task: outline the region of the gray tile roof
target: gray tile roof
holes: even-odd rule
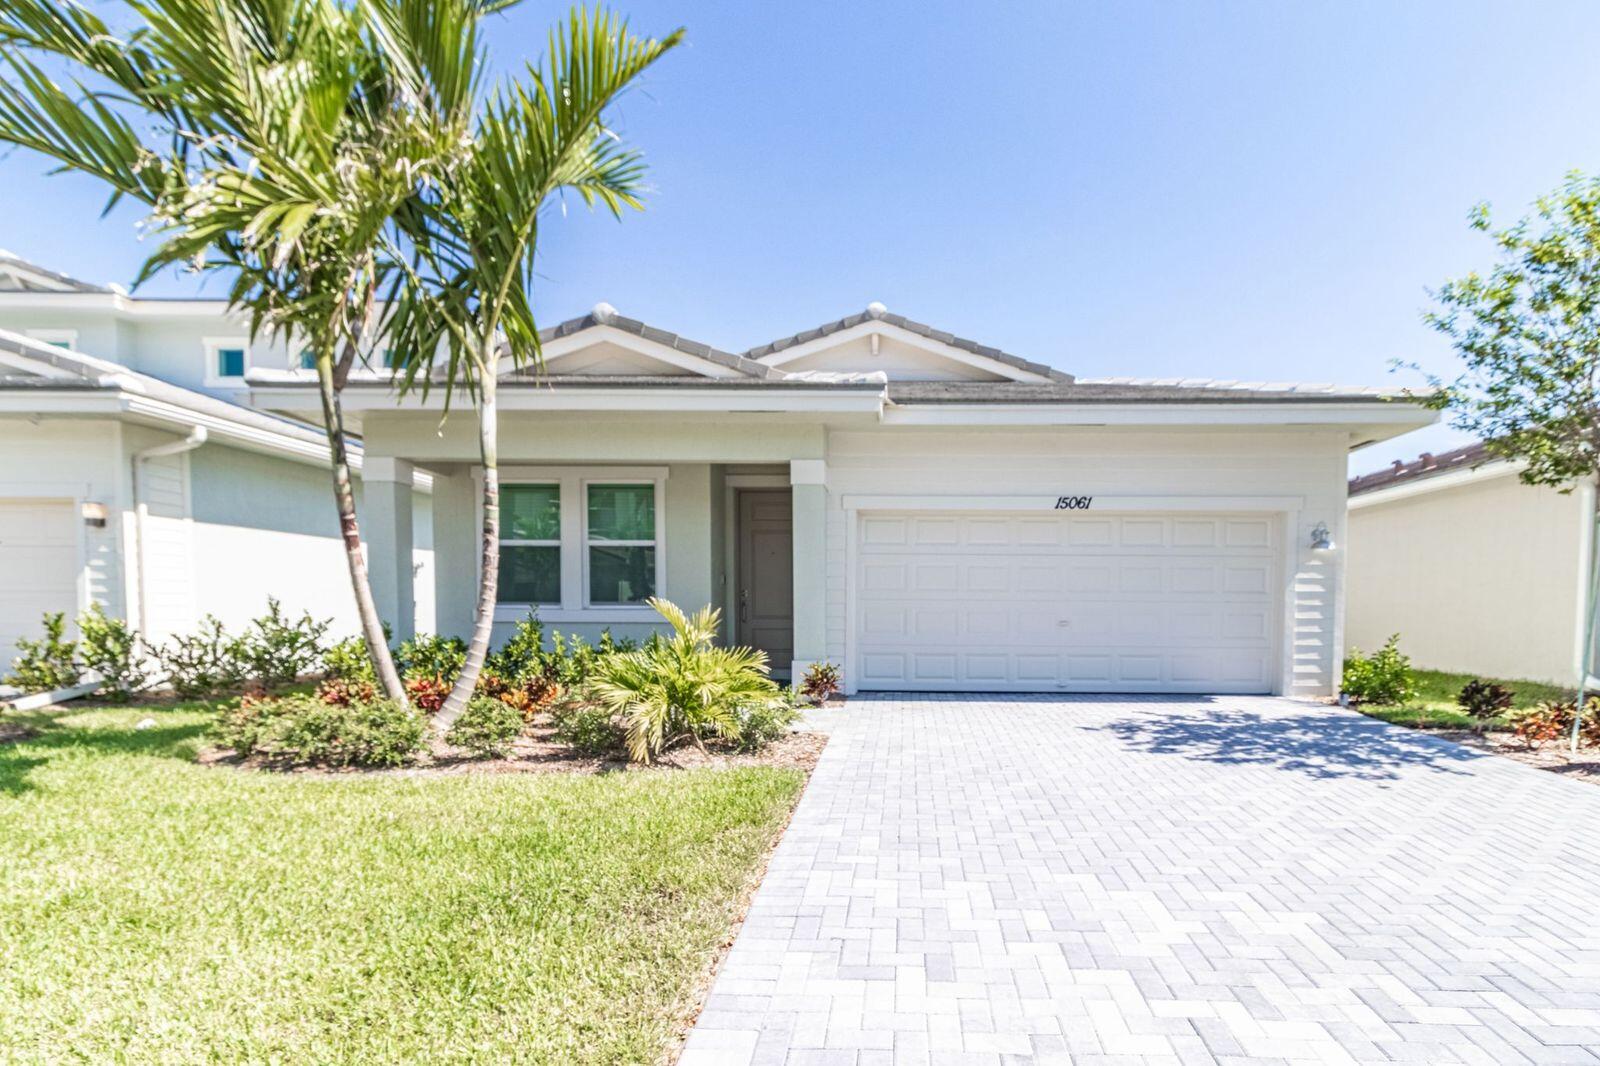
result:
[[[702,358],[759,379],[772,378],[782,376],[775,369],[748,358],[720,350],[708,345],[621,315],[608,304],[600,303],[585,315],[570,319],[540,332],[541,342],[547,342],[599,326],[607,326],[630,333],[696,357]],[[542,376],[533,368],[524,368],[506,376],[510,380]]]
[[[1380,490],[1399,484],[1417,482],[1455,471],[1473,468],[1505,460],[1491,452],[1484,442],[1480,441],[1437,454],[1425,453],[1411,461],[1395,460],[1389,467],[1352,478],[1348,481],[1348,495],[1352,497]]]
[[[91,284],[61,273],[47,269],[4,250],[0,250],[0,292],[36,292],[111,293],[111,288]],[[31,274],[46,280],[43,285],[20,274]]]
[[[1324,389],[1221,388],[1214,386],[1085,381],[1081,379],[1071,382],[1031,383],[1027,382],[891,381],[886,388],[891,402],[904,404],[975,403],[1049,403],[1072,404],[1101,403],[1200,403],[1223,404],[1256,403],[1383,403],[1394,399],[1388,394],[1366,390],[1338,391]]]
[[[1043,364],[1033,362],[966,338],[960,337],[888,311],[880,304],[873,304],[863,311],[817,327],[749,349],[743,354],[753,360],[760,360],[795,346],[849,329],[868,321],[880,321],[953,347],[992,359],[1007,365],[1057,381],[1072,382],[1073,376]]]

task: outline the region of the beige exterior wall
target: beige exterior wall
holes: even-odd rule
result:
[[[1504,469],[1451,487],[1390,499],[1352,500],[1349,512],[1346,647],[1370,651],[1398,631],[1401,647],[1417,666],[1503,678],[1571,683],[1575,677],[1581,634],[1584,561],[1589,492],[1566,493],[1522,485],[1512,470]]]

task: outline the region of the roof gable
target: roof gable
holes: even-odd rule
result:
[[[78,293],[108,293],[110,289],[90,284],[31,263],[4,250],[0,250],[0,292],[55,292]]]
[[[970,381],[1072,382],[1070,374],[891,313],[880,303],[872,303],[864,311],[746,351],[745,355],[766,365],[791,370],[866,371],[883,370],[892,380],[925,381],[963,380]]]
[[[600,303],[586,315],[566,321],[541,333],[543,367],[517,370],[512,377],[559,375],[621,377],[642,377],[765,378],[777,376],[771,367],[620,315],[608,304]]]

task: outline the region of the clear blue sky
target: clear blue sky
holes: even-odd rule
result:
[[[893,310],[1082,375],[1173,375],[1400,385],[1417,379],[1387,372],[1395,357],[1448,371],[1450,350],[1419,323],[1428,285],[1490,262],[1489,243],[1464,225],[1471,204],[1487,199],[1508,219],[1574,168],[1600,170],[1600,3],[1439,2],[1067,3],[702,3],[637,0],[618,5],[641,31],[686,26],[689,38],[618,109],[618,127],[649,154],[654,190],[646,212],[619,223],[574,208],[545,230],[539,307],[550,324],[606,299],[625,313],[735,351],[883,301]],[[100,192],[83,178],[45,178],[42,160],[18,153],[0,161],[9,219],[0,246],[91,281],[128,280],[142,258],[130,211],[99,220]],[[501,64],[537,54],[560,6],[530,3],[502,19],[491,40]],[[1433,429],[1356,457],[1357,469],[1459,438]],[[194,292],[193,279],[173,276],[146,286],[153,295]]]

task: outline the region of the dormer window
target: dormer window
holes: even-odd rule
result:
[[[205,342],[206,358],[206,384],[211,385],[232,385],[241,384],[249,365],[248,342],[245,338],[207,338]]]
[[[76,329],[33,329],[25,331],[25,335],[37,341],[69,350],[75,350],[77,345],[78,333]]]
[[[314,350],[307,348],[301,351],[299,357],[299,367],[302,369],[316,369],[316,354]]]

